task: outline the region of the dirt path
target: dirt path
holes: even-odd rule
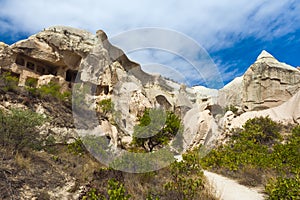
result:
[[[211,172],[205,171],[204,170],[204,174],[212,185],[216,191],[218,198],[219,196],[221,200],[263,200],[264,198],[263,194],[259,193],[257,190],[251,189],[245,186],[241,185],[235,181],[217,174]]]

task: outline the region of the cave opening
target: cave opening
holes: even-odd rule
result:
[[[78,72],[77,70],[70,70],[70,69],[66,71],[66,81],[71,82],[75,82]]]

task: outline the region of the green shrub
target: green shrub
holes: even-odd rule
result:
[[[68,145],[68,151],[73,154],[76,155],[81,155],[85,152],[85,148],[81,140],[80,139],[76,139],[75,141],[69,144]]]
[[[25,85],[31,88],[35,88],[37,86],[37,82],[38,82],[36,78],[35,78],[30,77],[26,79]]]
[[[12,75],[10,72],[5,72],[1,74],[0,75],[0,85],[1,85],[3,90],[7,92],[8,91],[16,91],[18,87],[18,85],[19,79],[17,77],[13,76]]]
[[[59,91],[61,90],[61,86],[57,83],[53,82],[49,82],[47,85],[43,85],[35,90],[34,91],[42,97],[52,96],[53,97],[60,100],[70,100],[71,96],[71,92],[67,91],[62,93]]]
[[[120,183],[114,179],[110,179],[108,182],[108,191],[107,191],[109,196],[109,200],[126,200],[130,199],[131,195],[127,194],[123,184]]]
[[[161,166],[166,166],[170,163],[174,161],[174,156],[166,147],[165,149],[161,149],[158,151],[154,151],[150,153],[144,154],[146,153],[127,153],[127,152],[122,154],[116,158],[111,162],[109,166],[115,169],[117,169],[121,171],[127,171],[129,170],[135,173],[141,173],[153,171],[153,170],[158,168]]]
[[[97,192],[98,191],[94,188],[91,188],[82,198],[82,200],[104,200],[105,198],[101,193]]]
[[[211,151],[206,157],[202,159],[203,166],[209,166],[215,168],[225,167],[230,170],[234,170],[235,171],[244,166],[251,165],[259,167],[270,167],[274,161],[272,159],[272,152],[270,148],[273,147],[272,145],[277,143],[282,140],[279,132],[281,125],[273,121],[267,117],[258,117],[260,118],[249,119],[244,125],[242,130],[237,129],[235,131],[227,144],[216,149]]]
[[[41,146],[41,142],[37,139],[39,138],[39,133],[36,127],[41,125],[45,120],[42,116],[34,112],[27,110],[20,110],[14,109],[7,113],[3,113],[0,109],[0,145],[12,147],[15,151],[21,151],[25,147],[30,147],[38,150]]]
[[[269,181],[269,182],[270,183],[266,184],[265,189],[266,193],[269,195],[268,199],[272,200],[283,199],[296,200],[300,199],[300,178],[298,174],[296,177],[292,178],[288,178],[278,177],[277,179]]]
[[[92,188],[81,198],[84,200],[122,200],[126,200],[130,199],[131,195],[127,194],[127,193],[123,184],[112,178],[108,180],[107,191],[108,198],[104,197],[106,196],[104,195],[99,192],[98,192],[96,188]]]
[[[114,106],[111,99],[103,99],[105,100],[100,100],[102,101],[98,102],[98,104],[105,116],[107,113],[112,113],[114,108]]]
[[[157,146],[166,145],[182,128],[182,126],[180,118],[172,112],[165,113],[162,109],[146,109],[142,117],[139,119],[140,123],[134,127],[133,140],[132,144],[139,147],[143,147],[144,150],[151,152]]]
[[[243,125],[244,131],[243,131],[239,134],[240,140],[252,140],[256,143],[263,144],[273,144],[277,142],[275,141],[279,141],[283,139],[282,138],[280,134],[280,131],[282,127],[282,125],[273,121],[268,117],[259,117],[251,119],[250,119]]]
[[[169,167],[171,174],[171,181],[167,182],[164,186],[165,190],[173,193],[172,194],[174,199],[185,199],[187,200],[198,199],[202,190],[204,189],[204,180],[203,182],[204,177],[203,172],[200,165],[200,160],[197,151],[192,151],[194,152],[189,152],[183,155],[183,161],[179,162],[173,162]]]

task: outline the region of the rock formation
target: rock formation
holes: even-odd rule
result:
[[[10,46],[0,42],[0,72],[10,71],[12,75],[19,78],[19,86],[25,86],[27,78],[33,78],[37,80],[37,88],[50,82],[55,82],[62,86],[62,91],[78,89],[83,89],[87,83],[89,90],[85,97],[88,109],[99,110],[96,104],[105,99],[111,99],[114,104],[114,113],[99,117],[95,114],[90,118],[85,116],[75,108],[75,124],[79,133],[87,134],[85,129],[89,128],[98,134],[109,138],[111,146],[126,148],[130,144],[135,126],[146,108],[158,107],[173,111],[181,117],[184,126],[183,145],[187,149],[195,147],[203,143],[208,143],[231,124],[235,124],[234,120],[241,119],[236,117],[234,113],[227,113],[222,119],[222,108],[229,105],[239,106],[241,112],[269,109],[280,105],[288,100],[300,90],[300,70],[278,61],[271,55],[265,51],[260,54],[254,64],[250,66],[244,75],[235,79],[220,90],[210,89],[200,86],[190,88],[165,79],[158,75],[151,75],[142,71],[140,65],[129,60],[123,51],[110,44],[105,33],[99,29],[95,35],[89,32],[68,27],[57,26],[48,28],[24,40],[18,42]],[[67,134],[68,130],[63,129],[54,126],[50,129],[57,134]],[[290,115],[290,119],[284,118],[295,123],[299,123],[298,115]],[[44,105],[34,106],[37,112],[44,112]],[[72,124],[72,129],[70,134],[74,135],[74,128]],[[292,106],[297,106],[294,99]],[[77,119],[84,116],[83,120]],[[2,107],[6,107],[3,102]]]
[[[235,79],[219,91],[219,103],[223,106],[230,105],[241,106],[244,111],[261,110],[271,108],[280,105],[289,99],[299,91],[300,87],[300,71],[293,67],[284,63],[282,63],[275,59],[272,55],[265,51],[262,51],[255,62],[255,63],[250,66],[243,76]]]
[[[114,109],[118,117],[112,115],[101,119],[98,125],[92,121],[98,121],[98,117],[95,115],[84,122],[89,123],[93,129],[97,126],[96,130],[101,130],[98,134],[105,135],[110,139],[113,146],[127,146],[131,140],[133,129],[137,122],[138,118],[146,108],[157,107],[161,107],[167,110],[171,110],[184,117],[189,116],[193,113],[208,118],[211,101],[207,101],[212,98],[208,91],[188,88],[184,86],[165,79],[160,76],[150,75],[142,71],[140,65],[129,60],[122,50],[115,47],[110,44],[105,33],[100,30],[94,35],[88,32],[68,27],[57,26],[46,29],[26,39],[9,46],[3,43],[0,44],[0,62],[1,72],[10,71],[12,75],[19,78],[19,86],[24,86],[29,78],[33,78],[37,80],[37,88],[50,82],[56,82],[62,86],[62,91],[71,90],[75,84],[79,84],[77,88],[82,88],[84,84],[88,84],[90,88],[86,98],[89,102],[89,108],[95,109],[97,103],[104,99],[112,99],[114,103]],[[202,138],[206,136],[206,131],[193,128],[193,132],[189,138]],[[186,130],[190,130],[194,124],[187,121],[185,125]],[[204,125],[208,131],[209,127],[206,121],[201,120]],[[111,120],[118,124],[112,126]],[[192,108],[193,112],[188,113]],[[75,124],[82,121],[75,121]]]
[[[229,130],[233,128],[241,128],[244,123],[249,119],[262,116],[263,117],[269,116],[272,120],[279,122],[280,122],[286,125],[289,124],[300,124],[300,91],[299,91],[291,98],[289,100],[278,106],[263,110],[259,111],[254,111],[246,112],[242,114],[239,116],[234,116],[234,114],[233,113],[229,111],[224,117],[223,126],[224,124],[225,129]]]
[[[218,104],[225,106],[236,105],[234,106],[239,106],[242,104],[243,100],[243,95],[242,97],[243,91],[243,75],[242,77],[238,77],[236,78],[219,90],[218,99]]]
[[[279,105],[291,98],[299,90],[300,86],[300,72],[295,68],[287,64],[278,62],[274,57],[265,51],[263,51],[258,57],[256,62],[247,70],[243,77],[244,84],[243,93],[243,105],[245,110],[259,110],[274,107]]]

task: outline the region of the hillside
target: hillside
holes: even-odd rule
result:
[[[216,149],[213,153],[222,157],[227,144],[233,145],[235,136],[243,133],[244,124],[259,117],[265,117],[284,127],[278,132],[282,137],[269,140],[273,145],[265,144],[270,153],[277,148],[288,148],[283,144],[288,143],[293,127],[297,130],[300,120],[300,70],[279,61],[266,51],[262,51],[255,62],[250,66],[243,76],[236,78],[222,89],[218,90],[197,86],[190,88],[185,85],[170,81],[159,75],[146,74],[138,64],[129,60],[122,50],[112,45],[102,30],[97,31],[95,35],[86,31],[55,25],[12,45],[0,44],[0,94],[1,138],[0,195],[1,199],[100,199],[112,197],[116,191],[121,199],[164,199],[218,199],[204,176],[200,163],[206,168],[235,178],[241,176],[244,167],[250,167],[243,162],[240,166],[232,161],[235,168],[216,164],[214,155],[207,152],[199,158],[198,151]],[[274,173],[273,178],[280,177],[273,169],[280,164],[279,160],[271,166],[266,166],[266,171]],[[293,170],[281,169],[292,178],[298,176],[299,170],[296,166]],[[245,138],[242,147],[247,149],[244,144],[254,145]],[[183,153],[183,162],[175,162],[175,157],[179,159]],[[259,129],[253,129],[250,135],[255,135]],[[286,156],[296,156],[300,153],[293,149],[295,154]],[[257,185],[263,187],[265,182],[261,181]],[[255,147],[251,153],[257,153]],[[273,142],[279,146],[274,148]],[[256,171],[258,166],[252,166]]]

